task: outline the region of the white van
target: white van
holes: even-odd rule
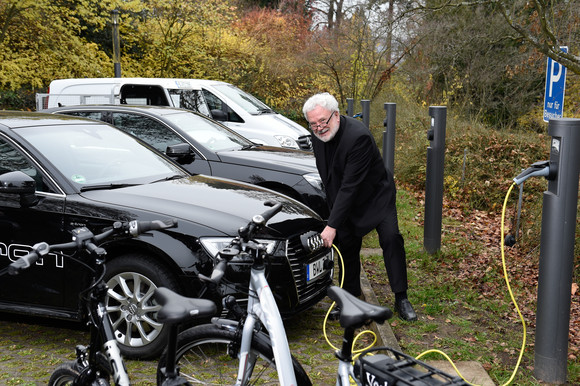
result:
[[[235,131],[254,142],[266,145],[305,150],[311,150],[310,134],[307,129],[276,112],[252,95],[231,84],[219,81],[194,79],[150,78],[81,78],[53,80],[50,85],[48,94],[37,94],[37,111],[53,107],[86,104],[124,104],[137,105],[142,104],[180,107],[197,111],[223,123]]]

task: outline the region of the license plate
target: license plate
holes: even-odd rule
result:
[[[325,272],[324,266],[325,258],[322,258],[318,260],[311,263],[307,264],[307,282],[309,282],[313,280]]]

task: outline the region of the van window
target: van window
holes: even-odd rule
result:
[[[120,104],[144,105],[169,106],[169,102],[162,87],[154,85],[138,85],[126,84],[121,87],[120,94]]]
[[[221,111],[227,115],[226,121],[244,123],[243,119],[236,113],[224,102],[218,97],[216,95],[205,89],[203,89],[203,94],[209,107],[210,111],[217,110]]]

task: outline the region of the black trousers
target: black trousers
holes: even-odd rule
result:
[[[404,240],[399,230],[396,209],[390,211],[385,217],[382,222],[377,225],[376,229],[379,239],[379,243],[383,251],[384,262],[391,289],[395,293],[406,291],[408,287],[406,261],[406,255],[404,247]],[[357,236],[354,231],[344,230],[337,230],[336,244],[342,256],[344,263],[344,278],[343,288],[353,295],[358,296],[362,293],[360,283],[361,271],[360,252],[362,244],[362,236]]]

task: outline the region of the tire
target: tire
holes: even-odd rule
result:
[[[47,386],[59,386],[72,385],[75,380],[77,379],[80,374],[77,368],[77,365],[75,361],[64,363],[58,366],[51,375]]]
[[[176,361],[180,372],[180,376],[192,384],[230,385],[235,383],[237,377],[238,359],[236,355],[230,355],[228,348],[239,351],[240,338],[234,330],[224,329],[212,324],[204,324],[187,329],[179,335],[177,346]],[[261,333],[255,335],[252,344],[252,352],[258,356],[251,379],[249,384],[279,384],[278,378],[274,362],[274,357],[268,336]],[[292,356],[293,367],[298,386],[310,386],[311,383],[305,371],[297,360]],[[158,364],[157,379],[157,384],[161,385],[165,378],[161,370],[166,366],[167,359],[165,351]]]
[[[106,306],[122,355],[126,358],[150,359],[160,355],[166,343],[169,330],[156,320],[156,315],[159,307],[152,298],[154,290],[159,287],[166,287],[174,291],[179,292],[177,281],[167,268],[151,257],[140,253],[132,253],[115,258],[107,263],[107,270],[105,281],[108,287],[108,294],[106,300]]]
[[[81,369],[76,361],[71,361],[59,365],[51,375],[50,380],[49,378],[48,386],[63,386],[72,385],[79,377],[81,373]],[[92,386],[109,386],[110,384],[108,380],[104,378],[98,378],[89,384]],[[86,384],[85,382],[81,382],[82,384]]]

